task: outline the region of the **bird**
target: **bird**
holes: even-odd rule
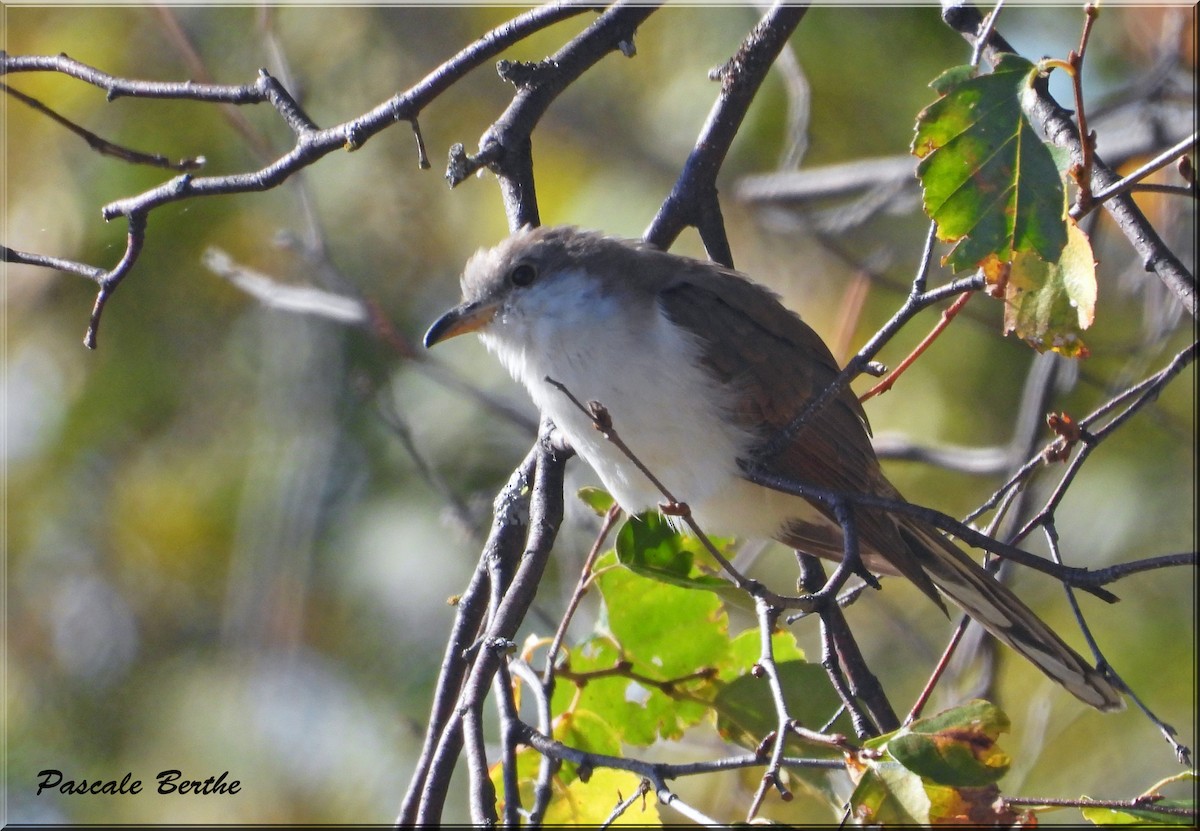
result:
[[[626,446],[709,533],[775,540],[799,551],[838,562],[844,555],[842,527],[829,505],[758,484],[747,479],[747,463],[754,460],[771,476],[841,494],[862,494],[896,502],[903,499],[884,474],[871,443],[869,423],[857,396],[846,386],[812,414],[805,426],[769,459],[758,459],[764,447],[840,374],[837,362],[819,335],[771,291],[741,273],[715,263],[666,252],[648,244],[569,226],[526,226],[469,259],[461,276],[462,301],[435,320],[423,338],[426,348],[473,331],[595,472],[620,507],[632,516],[661,507],[663,492],[595,427],[594,417],[569,400],[600,402]],[[1018,598],[935,527],[919,517],[856,504],[853,509],[862,563],[872,574],[902,575],[945,611],[942,595],[1080,700],[1104,712],[1123,708],[1121,696],[1105,674],[1085,660]]]

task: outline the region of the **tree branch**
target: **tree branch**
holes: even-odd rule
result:
[[[457,728],[450,725],[468,667],[468,650],[479,638],[488,602],[488,563],[495,559],[515,560],[519,555],[524,538],[525,526],[522,518],[528,510],[529,484],[533,479],[538,456],[534,447],[515,470],[495,501],[493,525],[471,582],[456,604],[456,618],[448,640],[433,698],[433,702],[422,749],[400,809],[397,824],[406,825],[417,822],[417,811],[431,772],[436,750],[448,734],[457,734]]]
[[[50,267],[89,277],[101,285],[83,343],[95,349],[100,318],[107,301],[136,262],[142,248],[148,214],[163,205],[190,198],[261,191],[273,188],[336,149],[352,150],[398,121],[414,122],[424,107],[477,66],[532,33],[595,6],[566,0],[529,11],[492,30],[433,71],[415,86],[391,98],[362,115],[329,128],[319,129],[277,80],[263,69],[254,83],[240,85],[139,81],[116,77],[65,56],[14,56],[0,51],[0,75],[23,72],[57,72],[104,89],[110,101],[120,97],[158,98],[242,105],[270,102],[297,138],[292,149],[255,171],[216,176],[194,177],[187,173],[142,193],[109,203],[101,211],[106,221],[125,216],[129,224],[128,245],[120,263],[107,271],[57,258],[43,257],[2,248],[0,253],[6,261]]]
[[[621,45],[631,43],[638,26],[658,8],[657,3],[639,4],[619,2],[608,9],[581,34],[552,56],[536,66],[536,71],[521,77],[510,75],[509,79],[517,79],[518,92],[506,110],[484,133],[475,156],[467,156],[460,144],[452,148],[446,177],[452,188],[483,166],[491,170],[499,177],[506,212],[511,229],[540,224],[533,179],[531,134],[553,101],[573,82],[605,56],[614,51],[626,51]]]
[[[734,139],[763,80],[807,10],[806,6],[792,6],[776,2],[747,36],[738,52],[717,73],[721,86],[721,91],[710,112],[697,141],[670,193],[643,235],[645,242],[665,250],[669,248],[684,228],[691,225],[698,228],[710,257],[716,262],[732,268],[733,260],[721,217],[717,194],[716,179]]]

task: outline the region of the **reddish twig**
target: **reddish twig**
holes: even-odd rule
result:
[[[864,402],[872,397],[889,391],[898,379],[937,338],[948,326],[975,293],[969,292],[961,295],[943,312],[939,321],[930,332],[904,360],[884,378],[870,389],[859,397],[860,402]]]
[[[1085,17],[1078,50],[1069,53],[1067,62],[1070,66],[1080,141],[1080,162],[1072,167],[1071,173],[1078,187],[1076,202],[1076,206],[1081,213],[1089,210],[1093,202],[1091,182],[1096,136],[1088,130],[1083,97],[1082,82],[1082,74],[1083,62],[1092,27],[1098,14],[1098,8],[1093,3],[1087,3],[1084,8]]]

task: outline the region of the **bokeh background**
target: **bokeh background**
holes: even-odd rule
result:
[[[429,360],[405,352],[456,295],[462,261],[507,233],[497,186],[487,175],[450,190],[441,176],[451,143],[471,149],[513,93],[487,64],[442,95],[420,117],[434,169],[420,171],[409,125],[399,123],[355,152],[332,155],[270,193],[181,202],[153,212],[145,254],[108,307],[95,353],[80,344],[94,294],[86,280],[50,271],[8,266],[3,274],[7,813],[16,822],[390,822],[419,748],[433,679],[453,613],[446,600],[467,584],[494,494],[528,447],[536,413],[478,343],[456,340]],[[970,54],[932,8],[818,8],[811,10],[793,38],[798,75],[769,77],[719,181],[737,265],[775,288],[843,353],[857,348],[901,302],[919,255],[926,222],[908,205],[823,239],[792,214],[761,211],[734,198],[740,177],[799,163],[802,168],[905,153],[917,111],[932,99],[926,83]],[[118,76],[182,81],[203,68],[219,83],[250,83],[261,65],[287,81],[320,126],[342,122],[407,87],[515,10],[496,8],[7,8],[3,47],[12,54],[66,54]],[[639,236],[673,182],[718,89],[706,74],[731,56],[759,13],[746,6],[659,10],[638,32],[636,58],[611,55],[554,103],[534,139],[542,219]],[[1195,387],[1191,368],[1088,463],[1058,515],[1066,557],[1092,567],[1195,548]],[[6,96],[3,113],[3,232],[7,246],[111,266],[124,248],[124,225],[100,220],[100,205],[161,183],[170,175],[96,155],[75,135]],[[1014,720],[1006,794],[1127,798],[1180,769],[1156,731],[1135,708],[1113,716],[1091,712],[1006,655],[997,696]],[[1005,445],[1035,353],[999,333],[1001,307],[980,297],[895,390],[867,407],[877,432],[926,444]],[[1097,230],[1101,293],[1089,360],[1062,372],[1051,406],[1080,416],[1166,362],[1195,332],[1104,219]],[[1195,748],[1195,573],[1176,568],[1123,580],[1117,607],[1082,601],[1100,644],[1145,700]],[[258,158],[226,110],[205,103],[104,99],[103,91],[63,76],[27,73],[3,80],[106,138],[149,152],[207,158],[206,174],[255,169]],[[1103,8],[1087,57],[1085,90],[1097,105],[1160,66],[1194,68],[1194,9]],[[948,623],[914,591],[893,581],[849,612],[870,661],[899,707],[912,699],[948,633]],[[206,269],[201,256],[212,247],[283,284],[365,296],[399,337],[267,308]],[[48,767],[71,779],[152,778],[166,768],[200,779],[226,771],[243,786],[234,797],[35,795],[37,772]],[[1062,56],[1079,42],[1080,9],[1006,7],[998,27],[1027,57]],[[963,516],[1003,481],[895,462],[887,470],[909,498]],[[593,520],[572,498],[558,554],[526,631],[549,633],[586,551]],[[1194,273],[1194,206],[1177,196],[1143,203]],[[722,783],[679,783],[700,808],[733,819],[746,800],[735,775]],[[1052,623],[1073,631],[1063,592],[1049,579],[1019,574],[1015,586]],[[554,26],[505,53],[509,59],[541,60],[583,28],[587,15]],[[277,155],[291,138],[267,105],[237,111]],[[668,758],[711,758],[722,751],[702,732],[688,746],[636,752]],[[937,319],[930,311],[881,356],[895,364]],[[800,799],[767,814],[799,822],[832,818]],[[789,557],[758,557],[758,568],[787,587]],[[846,297],[871,269],[865,305],[850,317]],[[675,250],[702,254],[693,234]],[[574,464],[571,487],[591,480]],[[460,799],[446,818],[467,818]],[[797,134],[797,99],[808,108]]]

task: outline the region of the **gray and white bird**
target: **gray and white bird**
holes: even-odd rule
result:
[[[580,400],[602,402],[626,445],[687,506],[701,527],[711,533],[774,539],[803,552],[838,561],[843,557],[842,529],[827,506],[748,481],[741,466],[838,375],[837,363],[821,338],[774,294],[735,271],[640,244],[569,227],[526,228],[470,259],[461,278],[463,302],[440,317],[425,334],[426,347],[474,330],[593,469],[621,507],[631,515],[656,508],[663,499],[659,491],[548,378],[561,384]],[[1117,689],[1015,596],[934,527],[917,518],[859,506],[853,510],[864,564],[874,573],[904,576],[944,610],[943,593],[985,628],[1081,700],[1103,711],[1123,707]],[[871,444],[866,416],[853,391],[843,387],[765,467],[777,477],[838,493],[867,494],[890,500],[903,498],[883,474]]]

